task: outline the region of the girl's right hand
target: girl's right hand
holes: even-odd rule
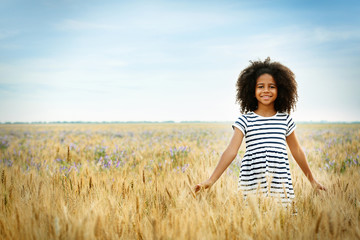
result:
[[[201,190],[203,189],[207,189],[211,187],[213,184],[213,182],[212,181],[208,179],[208,180],[205,181],[201,183],[196,185],[194,188],[194,192],[196,193]]]

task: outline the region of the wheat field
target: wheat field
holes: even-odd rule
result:
[[[232,135],[231,123],[173,124],[84,124],[0,125],[0,239],[7,239],[360,239],[360,197],[358,181],[360,177],[360,124],[299,124],[295,132],[305,152],[313,174],[328,190],[324,192],[315,192],[297,164],[289,154],[290,165],[296,198],[292,208],[284,208],[271,199],[255,197],[244,202],[241,192],[237,191],[239,168],[245,148],[243,144],[237,157],[211,189],[196,194],[192,191],[193,185],[208,179]]]

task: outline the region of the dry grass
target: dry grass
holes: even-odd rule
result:
[[[360,176],[359,160],[360,125],[299,125],[296,132],[305,151],[314,175],[328,188],[328,192],[314,192],[296,163],[290,158],[290,164],[296,197],[295,207],[299,213],[293,216],[292,211],[283,208],[270,199],[252,198],[246,205],[237,189],[238,163],[233,163],[228,170],[210,190],[196,195],[190,190],[195,184],[204,180],[211,174],[232,134],[231,126],[223,124],[146,124],[110,125],[0,125],[0,239],[235,239],[360,239],[360,198],[358,180]],[[237,162],[244,153],[244,146],[242,146]]]

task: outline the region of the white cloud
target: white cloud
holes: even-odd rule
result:
[[[313,29],[311,33],[310,33],[314,40],[315,40],[321,43],[333,41],[339,41],[346,40],[359,41],[360,39],[360,29],[338,29],[319,27],[314,29]]]
[[[109,24],[105,23],[98,23],[97,21],[93,22],[80,20],[68,19],[66,19],[56,25],[58,29],[63,30],[118,30],[122,29],[122,27],[118,25]]]

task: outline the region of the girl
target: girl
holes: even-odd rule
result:
[[[290,115],[290,111],[294,109],[297,99],[297,84],[293,72],[288,68],[277,62],[271,62],[269,57],[264,62],[258,61],[253,62],[246,68],[241,73],[237,81],[237,101],[240,105],[242,114],[232,126],[234,130],[233,136],[229,145],[224,152],[221,157],[218,164],[209,179],[195,186],[193,191],[197,192],[202,189],[210,188],[219,178],[236,156],[243,139],[245,135],[246,148],[246,152],[242,160],[238,188],[242,190],[245,198],[250,193],[255,193],[259,191],[267,196],[280,196],[283,204],[290,203],[295,196],[290,172],[286,147],[287,143],[294,158],[310,182],[312,186],[316,189],[326,190],[324,186],[317,182],[312,174],[303,151],[297,140],[294,130],[296,126]]]

